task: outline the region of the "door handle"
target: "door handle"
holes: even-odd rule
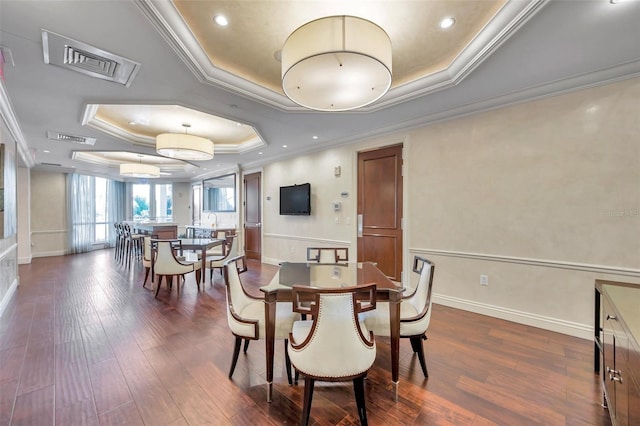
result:
[[[363,235],[363,214],[358,214],[357,217],[357,237],[362,237]]]

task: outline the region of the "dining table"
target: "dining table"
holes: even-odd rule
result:
[[[201,267],[201,282],[205,283],[206,275],[206,252],[211,248],[222,245],[225,241],[225,239],[209,238],[180,238],[182,252],[181,255],[184,255],[184,251],[200,251]],[[197,260],[197,258],[192,259],[186,256],[186,260]]]
[[[376,300],[388,302],[390,325],[391,369],[394,388],[394,401],[398,399],[400,321],[400,305],[404,288],[391,280],[372,262],[356,262],[334,263],[329,264],[310,262],[284,262],[269,284],[260,288],[264,295],[265,309],[265,333],[267,384],[267,401],[271,403],[273,386],[276,310],[276,302],[292,301],[292,285],[311,286],[317,288],[339,288],[376,283]]]

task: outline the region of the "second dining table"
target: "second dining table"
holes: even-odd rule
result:
[[[225,239],[207,238],[180,238],[181,246],[182,251],[188,250],[193,251],[200,251],[201,269],[201,282],[205,283],[206,275],[206,253],[210,248],[215,247],[221,245],[225,242]]]
[[[332,264],[285,262],[268,285],[259,289],[264,293],[265,303],[265,325],[267,385],[267,401],[272,402],[276,309],[276,302],[292,301],[292,285],[306,285],[319,288],[336,288],[376,283],[376,300],[389,302],[391,361],[392,379],[394,386],[394,398],[397,402],[398,388],[399,365],[400,313],[400,305],[404,288],[394,283],[372,262],[356,262]]]

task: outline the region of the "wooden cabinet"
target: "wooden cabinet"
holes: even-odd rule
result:
[[[600,373],[603,385],[604,402],[608,409],[613,425],[640,425],[640,389],[638,385],[640,376],[640,347],[638,343],[640,339],[640,285],[596,280],[595,350],[595,370]]]
[[[133,225],[137,232],[149,235],[155,235],[159,239],[177,239],[177,225],[170,223],[134,223]]]

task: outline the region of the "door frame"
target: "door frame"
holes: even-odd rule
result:
[[[238,186],[242,195],[242,200],[239,204],[240,211],[239,212],[239,228],[243,231],[242,240],[242,253],[245,254],[245,225],[246,221],[245,214],[245,208],[246,198],[244,180],[246,175],[257,173],[261,173],[260,184],[260,196],[261,200],[260,219],[261,226],[260,231],[260,245],[261,249],[260,256],[260,262],[262,263],[264,256],[264,212],[265,208],[264,201],[265,174],[262,166],[258,168],[243,170],[239,174],[239,184]]]
[[[402,284],[406,287],[410,279],[410,274],[413,257],[410,258],[407,225],[409,222],[409,199],[408,192],[411,181],[407,172],[408,168],[408,153],[409,141],[407,135],[395,138],[371,143],[364,143],[360,145],[355,145],[352,154],[352,188],[351,193],[354,195],[349,197],[353,203],[351,223],[353,224],[352,239],[352,246],[355,251],[355,257],[357,260],[358,252],[357,219],[358,183],[358,158],[360,153],[375,150],[381,149],[397,145],[402,145],[402,167],[403,185],[402,192],[403,196],[402,239]]]

